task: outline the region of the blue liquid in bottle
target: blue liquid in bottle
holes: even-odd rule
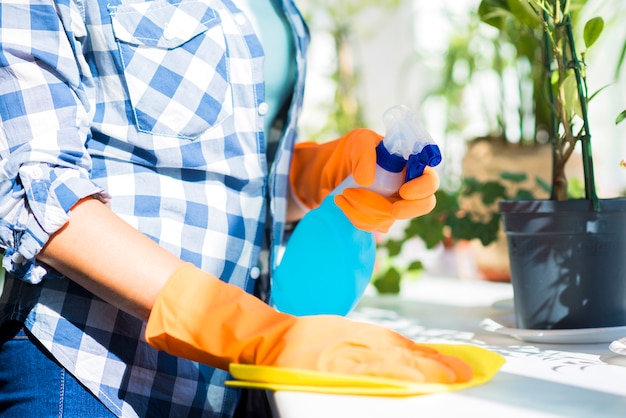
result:
[[[329,314],[346,315],[352,310],[364,292],[372,276],[376,255],[376,242],[373,234],[356,228],[334,202],[334,195],[328,195],[319,207],[310,211],[301,219],[290,238],[280,265],[275,272],[271,291],[273,303],[279,311],[297,315]]]
[[[373,233],[357,229],[334,202],[334,196],[349,187],[359,187],[350,175],[316,208],[311,210],[301,219],[287,243],[284,255],[273,276],[271,295],[273,305],[280,311],[300,316],[305,315],[326,314],[347,315],[359,301],[371,279],[376,257],[376,245]],[[404,106],[394,106],[384,114],[387,134],[377,149],[377,168],[375,182],[369,188],[387,197],[398,191],[403,182],[421,176],[426,166],[438,165],[441,160],[439,149],[430,136],[418,122],[414,114]]]

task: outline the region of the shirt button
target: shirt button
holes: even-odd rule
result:
[[[243,26],[245,25],[247,20],[243,13],[242,13],[235,15],[235,20],[238,25]]]
[[[165,40],[171,40],[175,38],[176,38],[174,31],[168,26],[166,25],[163,31],[163,35],[162,35]]]
[[[266,115],[269,109],[269,105],[265,102],[261,102],[258,108],[258,111],[259,115]]]
[[[260,268],[255,266],[256,267],[252,267],[250,271],[250,277],[253,279],[257,279],[260,275]]]
[[[37,180],[37,179],[41,179],[43,176],[43,171],[40,167],[36,166],[35,166],[33,167],[32,167],[29,174],[31,178]]]

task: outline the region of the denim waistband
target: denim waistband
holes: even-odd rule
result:
[[[1,345],[10,340],[18,338],[28,338],[25,333],[24,329],[24,325],[21,321],[10,320],[0,324],[0,345]]]

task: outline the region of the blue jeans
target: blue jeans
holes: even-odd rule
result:
[[[6,322],[0,329],[0,417],[5,418],[56,417],[79,418],[109,418],[115,416],[72,376],[44,353],[18,322]]]

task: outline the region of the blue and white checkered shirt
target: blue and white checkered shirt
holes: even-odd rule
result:
[[[3,0],[0,6],[0,246],[5,252],[3,266],[12,274],[0,301],[0,322],[9,319],[25,320],[28,328],[53,356],[118,416],[227,417],[233,413],[239,392],[223,387],[228,373],[169,356],[148,346],[143,339],[144,323],[104,302],[36,262],[35,257],[50,236],[68,220],[68,210],[80,199],[93,194],[108,202],[118,215],[176,255],[250,292],[254,286],[268,209],[270,214],[274,254],[281,244],[285,219],[288,169],[302,102],[307,29],[291,0],[280,0],[293,30],[298,77],[273,165],[268,168],[264,127],[263,51],[249,19],[229,0]]]

